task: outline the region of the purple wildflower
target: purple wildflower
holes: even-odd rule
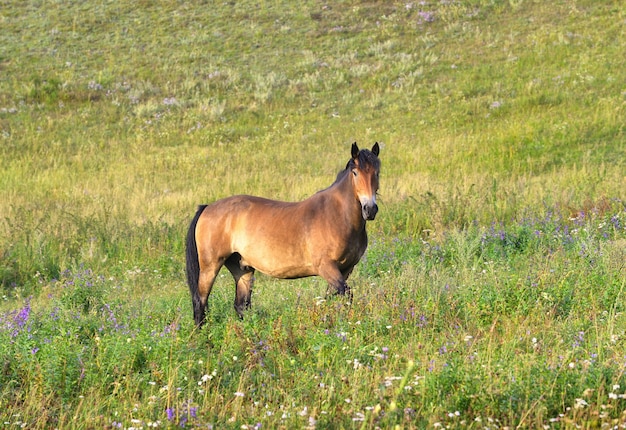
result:
[[[434,22],[435,20],[435,14],[431,12],[425,11],[420,11],[418,14],[420,18],[420,22],[428,22],[426,23]]]
[[[166,409],[167,418],[169,421],[173,421],[175,417],[175,413],[173,407],[172,409],[171,407]]]
[[[581,346],[584,342],[584,335],[585,335],[584,331],[579,331],[576,336],[572,345],[573,348],[576,348]]]
[[[26,304],[15,317],[14,320],[15,325],[20,329],[24,327],[29,318],[31,310],[30,302],[29,298],[26,302]]]

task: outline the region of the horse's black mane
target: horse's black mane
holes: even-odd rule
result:
[[[373,153],[370,150],[364,149],[360,150],[357,156],[360,167],[368,164],[372,165],[376,169],[380,167],[380,161],[378,157]],[[354,159],[350,159],[347,164],[345,169],[350,169],[354,167]]]
[[[377,170],[380,166],[380,161],[378,157],[373,153],[369,150],[363,149],[359,151],[357,157],[359,166],[364,166],[368,164],[372,165]],[[339,182],[347,173],[355,167],[355,159],[350,159],[347,163],[345,169],[339,172],[334,183]]]

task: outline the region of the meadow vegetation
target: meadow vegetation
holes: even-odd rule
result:
[[[8,428],[559,428],[623,428],[626,424],[626,136],[625,6],[619,1],[446,0],[389,2],[363,1],[112,2],[20,1],[0,1],[0,426]],[[369,148],[377,140],[381,145],[380,213],[368,226],[370,247],[350,279],[355,302],[324,296],[326,287],[320,278],[281,282],[258,274],[251,309],[241,322],[233,309],[234,289],[229,273],[222,272],[211,294],[207,327],[194,330],[191,303],[184,277],[184,235],[197,206],[233,194],[254,194],[284,200],[300,200],[329,185],[348,160],[352,141]]]

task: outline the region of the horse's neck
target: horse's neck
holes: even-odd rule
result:
[[[350,173],[349,172],[340,178],[330,187],[323,191],[333,196],[332,201],[336,201],[341,203],[336,205],[338,221],[343,218],[352,225],[355,230],[364,230],[365,226],[365,221],[362,216],[361,206],[353,190]]]

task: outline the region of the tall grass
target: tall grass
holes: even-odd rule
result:
[[[169,2],[131,4],[4,2],[0,12],[0,392],[0,423],[34,428],[99,427],[382,427],[590,427],[624,425],[624,251],[626,242],[623,37],[624,9],[619,1],[516,2],[475,0],[444,2],[338,2],[334,4],[248,1],[203,5]],[[183,274],[183,236],[196,206],[231,194],[246,193],[297,201],[329,185],[346,162],[353,140],[365,147],[380,141],[382,168],[379,217],[368,226],[371,247],[351,278],[356,300],[350,307],[326,296],[322,280],[277,281],[258,275],[252,309],[241,323],[232,309],[233,281],[222,273],[211,297],[208,329],[194,332]]]
[[[607,424],[623,419],[624,385],[624,251],[626,210],[620,201],[605,215],[592,214],[573,221],[553,217],[528,218],[508,227],[500,225],[447,233],[441,242],[382,237],[375,239],[352,281],[357,290],[356,301],[348,307],[338,299],[323,299],[324,286],[318,281],[276,281],[260,276],[255,293],[255,306],[242,323],[237,320],[231,307],[232,281],[222,276],[211,299],[208,329],[200,333],[194,331],[186,292],[170,273],[151,267],[131,267],[124,273],[108,278],[85,268],[63,272],[57,280],[37,279],[48,304],[36,307],[30,298],[2,316],[3,394],[8,422],[39,426],[68,426],[73,419],[94,426],[165,426],[360,427],[402,425],[411,428],[434,425],[479,427],[564,425],[569,422]]]

